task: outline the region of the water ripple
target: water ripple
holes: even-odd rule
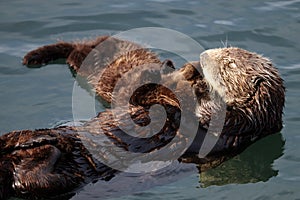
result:
[[[288,1],[283,1],[269,2],[265,2],[266,5],[265,6],[257,7],[256,9],[264,11],[272,11],[280,9],[289,10],[299,10],[299,7],[295,6],[294,4],[300,3],[300,0],[292,0]]]

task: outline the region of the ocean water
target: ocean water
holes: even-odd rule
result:
[[[67,66],[63,64],[55,64],[39,68],[28,68],[22,65],[21,61],[25,53],[39,46],[62,40],[70,41],[95,37],[99,35],[112,35],[135,28],[152,27],[160,27],[178,31],[194,39],[206,49],[227,46],[236,46],[260,53],[269,58],[275,63],[285,81],[286,91],[286,105],[284,111],[284,127],[281,132],[266,138],[253,145],[240,155],[228,161],[216,168],[200,174],[195,165],[185,165],[178,163],[163,171],[140,177],[133,175],[121,174],[110,182],[90,184],[81,190],[73,199],[165,199],[177,200],[182,199],[232,199],[251,199],[255,200],[270,199],[300,199],[300,175],[300,111],[299,107],[300,87],[300,0],[240,1],[179,0],[119,1],[110,0],[66,1],[9,0],[0,2],[0,130],[1,134],[17,129],[29,129],[53,127],[73,120],[72,105],[72,94],[74,83],[74,79]]]

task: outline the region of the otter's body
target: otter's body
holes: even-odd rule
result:
[[[128,114],[137,125],[144,126],[150,123],[149,110],[152,105],[159,104],[166,109],[166,122],[158,133],[150,137],[138,138],[130,136],[121,129],[110,109],[98,114],[95,118],[80,127],[60,127],[52,129],[14,131],[0,137],[1,150],[0,161],[0,199],[16,196],[31,198],[37,198],[70,194],[86,183],[100,179],[109,180],[117,171],[98,161],[85,146],[83,133],[98,135],[102,135],[109,139],[112,146],[116,145],[125,151],[145,153],[160,149],[171,141],[176,135],[180,135],[182,140],[176,142],[184,145],[189,134],[180,132],[181,103],[171,91],[159,85],[148,84],[139,88],[130,98],[129,107],[122,111]],[[197,106],[192,105],[187,109],[200,121],[196,137],[192,144],[180,159],[187,162],[196,162],[203,166],[202,170],[219,164],[230,157],[240,152],[255,141],[267,135],[280,131],[282,127],[282,114],[284,103],[284,89],[283,82],[277,70],[269,60],[254,53],[237,48],[225,48],[205,51],[200,57],[200,62],[187,63],[179,70],[159,74],[159,79],[167,79],[172,86],[177,90],[184,93],[181,85],[188,84],[194,92],[185,96],[196,96]],[[92,41],[77,43],[62,42],[42,47],[30,52],[24,57],[23,64],[28,65],[42,65],[63,58],[76,73],[86,79],[98,96],[108,103],[113,101],[113,89],[120,78],[130,70],[149,63],[159,65],[162,72],[175,67],[171,61],[161,62],[157,55],[133,43],[104,36]],[[201,159],[197,157],[200,148],[212,119],[212,114],[219,111],[221,105],[216,102],[214,97],[220,98],[225,107],[224,127],[216,140],[216,144],[205,158]],[[96,57],[99,62],[91,63],[85,63],[85,59],[91,55]]]

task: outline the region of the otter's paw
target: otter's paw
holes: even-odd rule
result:
[[[41,47],[32,51],[31,51],[24,56],[23,60],[23,64],[29,66],[39,66],[47,64],[52,61],[54,61],[60,59],[66,59],[74,49],[74,48],[73,44],[64,42],[59,42],[61,43],[58,43]]]
[[[50,60],[50,59],[45,56],[46,55],[40,53],[37,51],[32,51],[28,53],[24,56],[23,61],[23,65],[32,66],[38,66],[36,67],[43,65],[47,64]]]

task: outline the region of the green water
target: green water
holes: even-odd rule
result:
[[[130,177],[123,175],[109,183],[100,183],[93,185],[89,185],[72,199],[99,199],[104,196],[108,199],[249,199],[257,200],[268,199],[300,199],[300,137],[299,133],[300,113],[299,105],[300,87],[300,0],[262,2],[258,0],[248,1],[211,1],[207,0],[199,1],[156,0],[148,1],[95,1],[65,1],[9,0],[11,1],[0,1],[0,134],[17,129],[30,129],[50,127],[73,120],[72,111],[72,92],[74,80],[66,65],[56,64],[41,68],[29,69],[21,65],[21,61],[24,54],[30,50],[42,45],[52,43],[58,40],[73,40],[94,37],[98,35],[113,34],[135,28],[154,26],[167,28],[179,31],[191,37],[207,48],[222,47],[224,42],[231,46],[236,46],[260,53],[272,59],[281,73],[287,88],[284,121],[284,127],[281,133],[264,139],[248,149],[238,157],[226,162],[218,168],[199,175],[195,166],[179,164],[165,173],[142,178]]]

